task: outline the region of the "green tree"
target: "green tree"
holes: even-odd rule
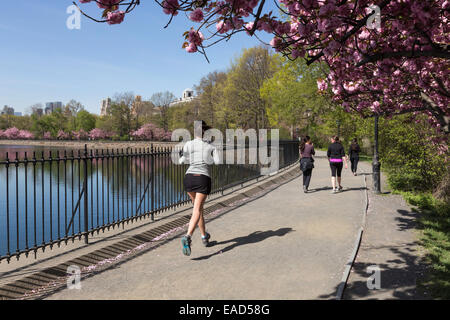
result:
[[[278,55],[273,59],[273,67],[276,71],[272,77],[265,80],[260,92],[262,97],[268,102],[267,112],[269,121],[272,126],[287,126],[290,131],[291,138],[293,137],[295,128],[303,128],[302,133],[311,135],[311,129],[318,119],[318,116],[333,107],[330,97],[318,93],[317,86],[317,79],[324,76],[322,66],[318,64],[307,66],[303,60],[299,59],[292,61]]]
[[[216,127],[217,123],[216,113],[221,101],[217,92],[218,87],[219,83],[223,83],[226,79],[226,73],[222,72],[215,71],[209,73],[201,79],[199,84],[195,87],[198,97],[197,101],[199,104],[198,112],[201,119],[207,121],[212,127]]]
[[[116,132],[120,136],[129,135],[131,127],[131,111],[129,107],[125,104],[119,104],[113,103],[111,106],[111,123],[110,123],[112,131]]]
[[[260,95],[260,90],[265,80],[271,77],[273,73],[272,62],[274,58],[270,53],[268,49],[263,47],[256,47],[248,49],[244,49],[242,54],[233,64],[227,76],[226,85],[224,89],[225,107],[224,112],[228,113],[228,117],[227,121],[230,126],[235,126],[245,128],[264,128],[268,127],[267,112],[266,114],[267,103]]]
[[[76,126],[76,130],[78,130],[82,129],[87,132],[95,128],[96,122],[96,118],[94,115],[83,109],[83,110],[79,111],[75,117],[76,121],[75,120]]]

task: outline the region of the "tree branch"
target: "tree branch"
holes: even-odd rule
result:
[[[408,58],[431,57],[450,59],[450,52],[447,48],[447,45],[441,46],[441,50],[434,49],[425,51],[407,51],[385,52],[372,55],[367,57],[363,59],[354,66],[359,67],[365,64],[382,60],[389,58],[399,58],[404,57]]]

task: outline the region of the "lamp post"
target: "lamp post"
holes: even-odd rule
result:
[[[373,188],[374,192],[378,194],[381,193],[380,182],[380,169],[381,165],[379,161],[378,146],[378,122],[379,118],[378,114],[375,115],[374,128],[374,155],[372,164],[373,170]]]

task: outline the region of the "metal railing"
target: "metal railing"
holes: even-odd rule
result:
[[[6,159],[0,161],[0,261],[33,253],[66,243],[70,240],[83,239],[87,244],[89,235],[146,217],[154,219],[154,215],[185,204],[190,201],[183,187],[183,180],[187,165],[179,165],[172,162],[171,154],[175,147],[156,147],[130,150],[96,150],[58,151],[23,153],[14,153],[12,160],[7,152]],[[227,189],[261,176],[259,164],[222,164],[211,167],[212,181],[212,194],[223,193]],[[278,148],[280,169],[295,163],[298,159],[298,141],[281,141]]]

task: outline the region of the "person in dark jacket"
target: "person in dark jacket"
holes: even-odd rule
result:
[[[341,174],[343,166],[343,163],[345,163],[345,168],[348,169],[347,160],[345,154],[344,148],[341,143],[338,136],[331,137],[331,143],[328,149],[327,154],[328,159],[329,159],[332,176],[331,180],[333,189],[332,193],[336,193],[343,189],[341,182]],[[338,188],[336,186],[336,175],[337,177]]]
[[[351,170],[354,176],[355,175],[356,177],[357,173],[357,167],[359,160],[359,154],[361,151],[361,150],[356,138],[354,138],[349,148],[348,154],[351,162]]]
[[[314,160],[312,157],[315,153],[314,147],[309,136],[305,136],[302,140],[300,144],[300,168],[303,173],[303,188],[305,194],[306,192],[307,194],[312,174],[312,170],[314,167],[314,163],[313,165]]]

